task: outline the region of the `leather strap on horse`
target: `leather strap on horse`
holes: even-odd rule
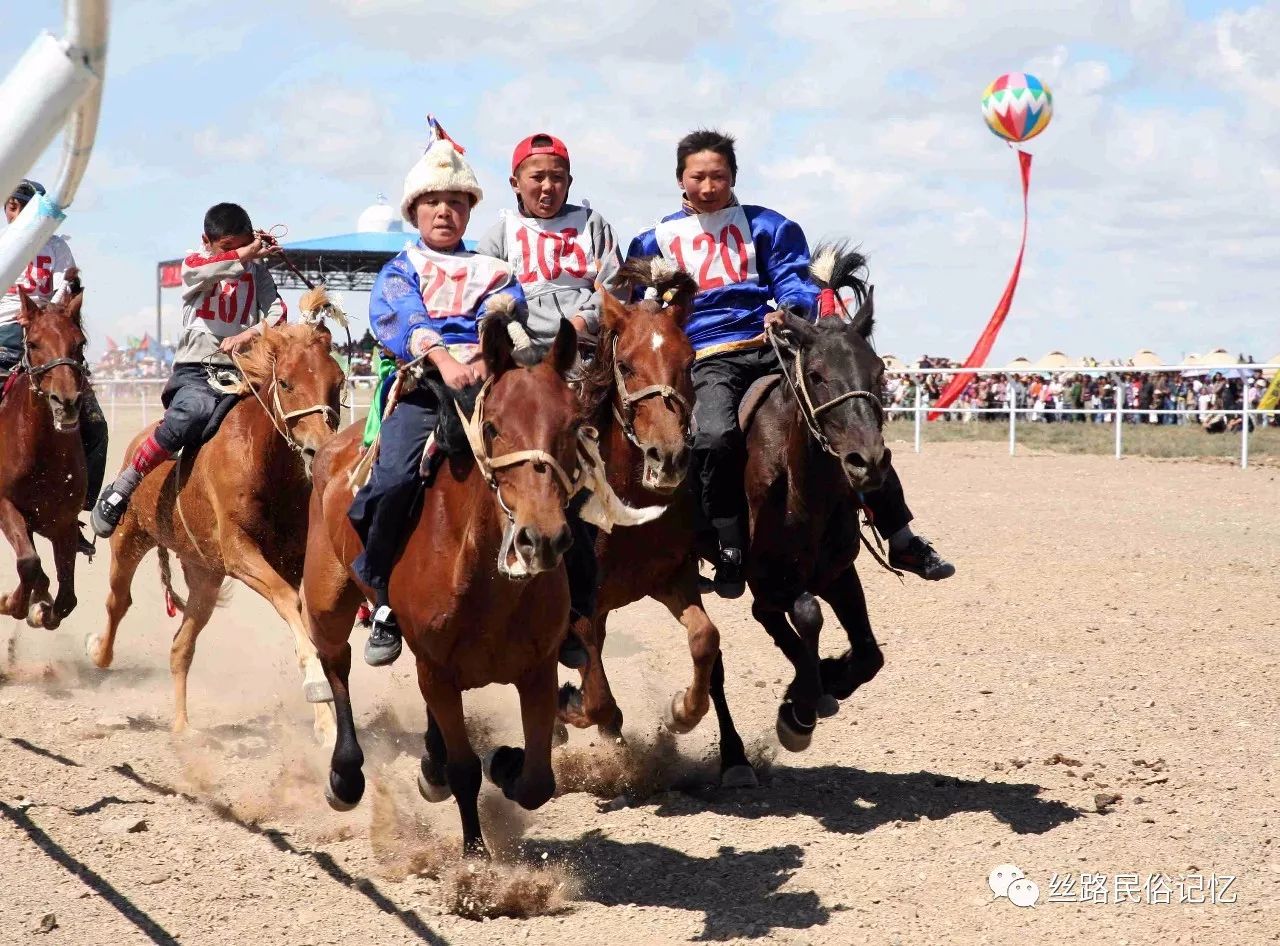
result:
[[[613,410],[614,415],[625,435],[632,444],[643,449],[634,429],[635,405],[641,401],[654,396],[662,397],[666,401],[674,401],[684,410],[686,418],[692,414],[691,408],[687,401],[679,392],[669,385],[650,385],[633,393],[629,393],[617,359],[617,349],[618,339],[616,335],[613,339],[611,352],[617,397]]]
[[[461,421],[477,465],[490,488],[498,494],[499,502],[510,519],[512,514],[503,499],[496,477],[496,471],[525,463],[547,466],[566,493],[566,502],[575,494],[577,477],[570,477],[556,459],[545,451],[534,449],[519,450],[490,458],[483,436],[484,410],[485,401],[492,388],[493,377],[485,380],[477,397],[473,414],[469,418],[458,403],[454,404]]]
[[[821,414],[851,399],[860,398],[871,401],[880,419],[884,418],[884,408],[878,396],[873,392],[862,390],[847,391],[820,405],[815,406],[811,397],[804,374],[803,349],[794,352],[794,378],[786,369],[782,349],[773,330],[768,328],[766,335],[783,369],[782,376],[798,402],[801,416],[813,438],[825,452],[837,459],[841,459],[819,426],[819,419]]]

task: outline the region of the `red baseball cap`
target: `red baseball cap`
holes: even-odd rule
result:
[[[559,139],[546,133],[537,133],[520,141],[515,148],[512,159],[511,173],[514,175],[520,164],[529,157],[541,154],[548,154],[561,157],[568,165],[570,161],[569,153],[564,143]],[[544,139],[549,143],[534,145],[535,139]]]

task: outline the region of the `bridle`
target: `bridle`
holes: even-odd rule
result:
[[[17,369],[29,376],[32,392],[38,397],[45,399],[53,410],[53,405],[50,396],[41,386],[41,378],[57,367],[70,367],[77,376],[82,391],[90,375],[89,369],[82,359],[66,357],[56,359],[36,365],[31,364],[29,343],[24,332],[23,343],[23,353]],[[76,425],[69,425],[61,430],[71,430]]]
[[[616,398],[613,408],[615,418],[629,441],[641,450],[645,449],[635,431],[634,425],[636,404],[650,397],[661,397],[668,405],[674,401],[683,411],[686,424],[692,413],[690,405],[683,395],[670,385],[654,384],[629,393],[617,357],[618,338],[615,334],[612,342],[611,355],[615,380]]]
[[[253,395],[269,418],[273,426],[294,453],[300,456],[305,456],[306,450],[294,437],[289,426],[290,421],[312,414],[319,413],[324,416],[329,427],[336,431],[340,421],[340,415],[328,403],[318,403],[291,411],[285,411],[279,395],[280,384],[273,359],[271,381],[268,389],[271,402],[270,407],[262,396],[258,386],[252,383],[242,368],[238,357],[233,354],[231,358],[243,377],[243,386]]]
[[[784,367],[782,375],[798,403],[801,415],[812,437],[824,451],[833,457],[841,459],[820,427],[819,421],[822,414],[852,399],[865,399],[871,402],[881,427],[885,419],[885,409],[880,399],[874,392],[863,390],[847,391],[824,403],[815,406],[805,378],[803,348],[794,348],[794,377],[785,367],[782,348],[774,332],[771,328],[765,331],[779,361]]]
[[[496,457],[491,456],[484,436],[484,415],[487,398],[492,391],[494,378],[490,377],[483,382],[470,418],[455,400],[454,405],[462,424],[472,453],[485,482],[494,493],[507,521],[498,556],[498,566],[501,573],[512,578],[528,577],[523,561],[516,555],[517,564],[514,569],[506,563],[515,541],[515,513],[505,500],[497,476],[498,471],[531,462],[537,472],[549,472],[563,491],[565,509],[582,487],[582,467],[579,462],[571,476],[552,455],[540,449],[523,449],[502,454]],[[579,440],[592,439],[597,436],[593,429],[584,427],[579,432]]]

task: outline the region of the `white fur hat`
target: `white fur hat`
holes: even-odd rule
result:
[[[473,196],[473,205],[483,199],[483,192],[472,169],[452,141],[446,138],[436,139],[406,176],[401,207],[401,214],[411,226],[417,226],[417,221],[411,214],[411,209],[415,201],[424,194],[433,191],[461,191]]]

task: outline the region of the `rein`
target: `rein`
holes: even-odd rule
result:
[[[286,412],[281,402],[279,392],[279,381],[276,375],[274,361],[272,365],[272,376],[269,388],[271,403],[270,407],[262,396],[258,385],[253,384],[245,373],[237,356],[232,354],[232,361],[243,377],[243,386],[253,395],[269,418],[273,426],[294,453],[300,456],[304,456],[304,449],[294,438],[289,428],[289,422],[294,419],[316,413],[321,413],[331,422],[330,427],[336,427],[340,420],[338,413],[328,404],[319,403],[295,410]]]
[[[819,420],[822,414],[852,399],[859,398],[869,400],[875,409],[878,418],[883,425],[884,408],[880,399],[875,393],[864,390],[853,390],[845,392],[826,402],[815,406],[805,378],[803,349],[794,352],[794,377],[784,368],[782,375],[800,407],[800,413],[813,439],[830,456],[840,459],[827,437],[821,430]],[[785,366],[782,349],[772,329],[767,329],[766,335],[781,365]]]
[[[626,384],[617,359],[617,350],[618,338],[615,334],[612,344],[611,353],[617,398],[613,406],[614,416],[629,441],[638,448],[645,449],[634,430],[635,406],[640,402],[651,397],[661,397],[668,405],[673,401],[682,408],[686,419],[691,416],[691,408],[686,399],[675,389],[669,385],[657,384],[647,386],[635,392],[628,392]]]

